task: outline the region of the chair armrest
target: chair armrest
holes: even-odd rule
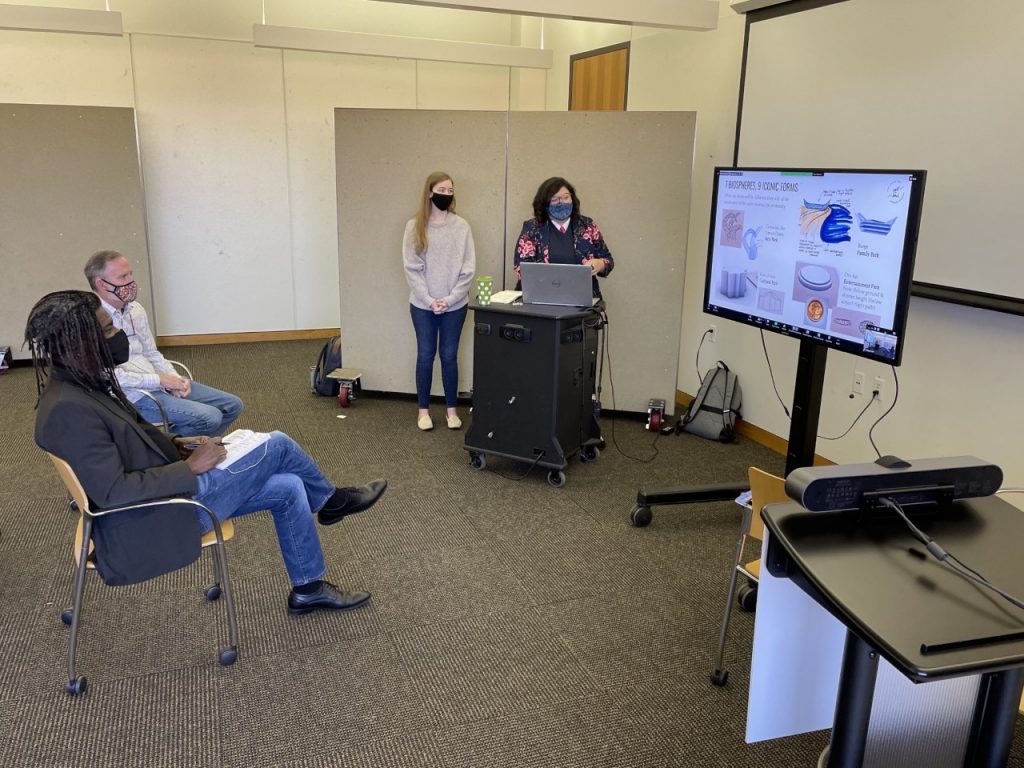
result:
[[[186,379],[193,380],[194,378],[189,368],[182,362],[165,358],[166,362],[167,362],[176,368],[181,370],[184,374]]]
[[[166,411],[161,402],[148,391],[144,390],[140,390],[143,396],[149,398],[157,407],[161,415],[161,421],[154,426],[158,426],[166,433],[170,425],[168,419]]]
[[[102,517],[113,514],[156,506],[178,504],[202,509],[210,519],[218,541],[223,542],[220,521],[212,511],[205,505],[192,499],[180,497],[146,501],[134,504],[94,511],[89,509],[84,514],[92,518]]]

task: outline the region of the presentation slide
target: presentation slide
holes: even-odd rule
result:
[[[853,172],[849,173],[720,169],[710,255],[706,304],[742,315],[742,319],[849,348],[855,347],[883,359],[893,359],[898,341],[894,331],[903,262],[913,175]]]

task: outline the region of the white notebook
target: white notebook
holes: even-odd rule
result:
[[[510,304],[519,299],[522,295],[522,291],[510,290],[504,290],[493,294],[490,299],[491,303],[506,304]]]
[[[222,437],[223,444],[227,451],[227,456],[215,466],[219,469],[225,469],[270,439],[270,434],[244,429],[237,429]]]

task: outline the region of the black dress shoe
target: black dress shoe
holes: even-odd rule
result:
[[[318,519],[321,525],[332,525],[345,517],[368,509],[382,496],[388,485],[387,480],[375,480],[362,487],[345,489],[345,501],[339,505],[332,507],[333,496],[318,513]]]
[[[335,610],[343,610],[355,607],[367,601],[371,597],[369,592],[343,590],[328,582],[323,581],[319,589],[311,594],[300,594],[293,589],[288,598],[288,609],[290,614],[304,614],[318,609]]]

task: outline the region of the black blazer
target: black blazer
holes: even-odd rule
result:
[[[149,434],[140,415],[133,409],[129,410],[106,393],[81,386],[62,368],[54,368],[38,402],[34,439],[41,448],[67,461],[83,486],[94,511],[156,499],[194,495],[198,489],[198,480],[184,461],[172,460],[173,444],[158,433]],[[132,584],[187,565],[200,556],[200,528],[194,507],[182,505],[163,505],[97,518],[93,528],[97,569],[106,584]]]

